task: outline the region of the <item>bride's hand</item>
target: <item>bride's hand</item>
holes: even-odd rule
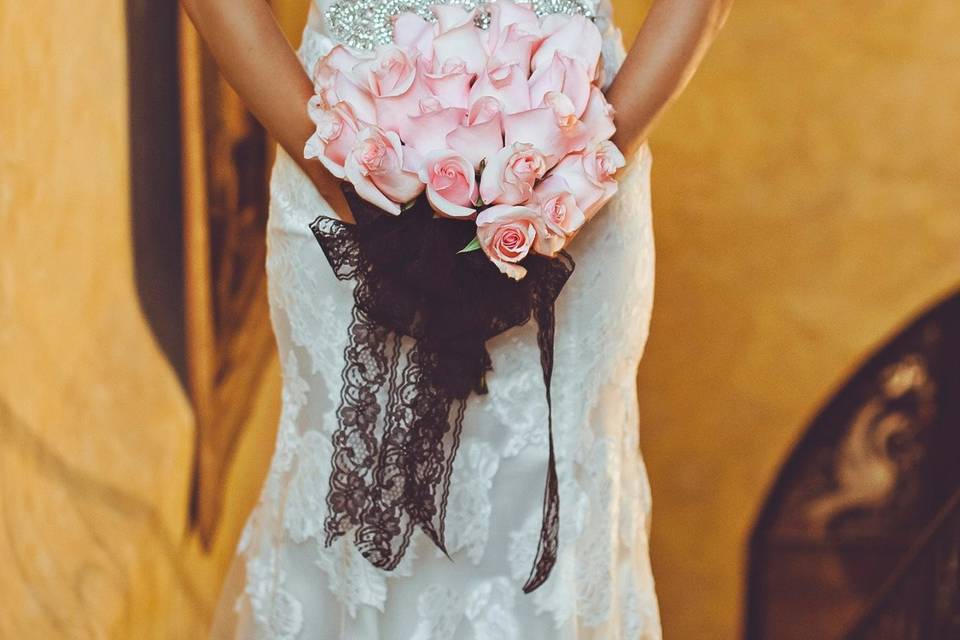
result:
[[[334,211],[338,219],[351,224],[356,222],[341,189],[341,181],[335,177],[316,159],[298,161],[321,196],[330,206]]]

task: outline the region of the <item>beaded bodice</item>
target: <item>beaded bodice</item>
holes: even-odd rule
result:
[[[392,34],[392,18],[403,12],[413,12],[429,20],[435,19],[429,7],[436,4],[439,0],[334,0],[324,11],[327,26],[331,34],[341,41],[357,49],[372,49],[379,45],[391,43]],[[579,13],[588,17],[594,17],[594,0],[532,0],[532,7],[539,15]],[[477,9],[476,20],[478,26],[485,28],[489,22],[489,13],[485,8],[490,0],[447,0],[446,4],[462,5],[465,9]]]

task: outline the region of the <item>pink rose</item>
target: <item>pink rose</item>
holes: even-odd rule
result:
[[[410,126],[404,141],[421,155],[426,155],[432,151],[448,148],[447,136],[461,125],[466,119],[467,113],[466,109],[444,107],[436,97],[426,96],[420,100],[420,113],[409,118]]]
[[[526,274],[526,269],[517,263],[527,256],[536,239],[536,226],[538,222],[539,214],[537,210],[525,206],[499,205],[481,211],[477,218],[477,238],[482,249],[488,257],[500,271],[512,279],[521,280]]]
[[[586,69],[589,77],[596,77],[602,46],[602,37],[595,24],[582,15],[562,16],[557,15],[545,18],[542,24],[543,29],[549,32],[534,55],[532,62],[533,70],[549,65],[558,50],[565,55],[582,63]]]
[[[427,155],[420,170],[419,178],[426,186],[426,191],[429,202],[438,213],[446,217],[457,218],[468,218],[477,213],[474,207],[478,192],[474,167],[468,160],[456,153],[448,150],[438,150]]]
[[[480,194],[484,204],[520,204],[526,202],[532,194],[534,185],[545,173],[547,169],[546,159],[532,144],[516,143],[501,150],[488,159],[481,177]]]
[[[444,34],[454,29],[467,25],[473,25],[476,13],[476,9],[470,9],[452,4],[435,4],[430,8],[437,20],[437,30],[439,34]]]
[[[614,120],[615,113],[613,107],[609,104],[601,90],[597,87],[593,87],[585,110],[582,116],[582,120],[589,133],[589,144],[593,145],[611,138],[616,131]]]
[[[550,64],[539,68],[530,78],[530,89],[531,105],[535,107],[543,106],[545,97],[550,93],[555,92],[561,93],[568,97],[574,107],[574,113],[578,118],[582,116],[587,106],[593,85],[585,67],[581,62],[565,55],[557,50]]]
[[[406,49],[416,51],[421,57],[429,59],[432,55],[433,45],[435,34],[435,24],[412,12],[402,12],[393,19],[393,42],[397,45]]]
[[[504,116],[504,124],[505,140],[507,145],[519,142],[532,144],[543,153],[547,160],[548,167],[553,166],[564,156],[572,152],[584,149],[589,141],[590,133],[582,122],[577,118],[575,107],[568,97],[559,92],[548,92],[544,98],[544,107]]]
[[[549,182],[545,181],[536,191],[540,217],[537,236],[533,249],[542,255],[553,256],[580,230],[587,218],[578,205],[575,198],[561,177]]]
[[[365,122],[371,123],[376,119],[373,100],[369,92],[360,83],[354,70],[367,59],[357,57],[341,45],[337,45],[325,56],[318,60],[313,77],[315,93],[320,99],[323,107],[328,109],[340,102],[347,102],[358,119]]]
[[[392,45],[377,47],[376,58],[359,66],[361,70],[369,91],[373,98],[376,114],[376,124],[384,129],[396,132],[405,139],[411,128],[409,117],[420,113],[420,99],[429,94],[420,77],[417,61],[403,49]]]
[[[460,59],[452,58],[441,64],[423,64],[422,78],[427,88],[445,107],[468,108],[470,89],[476,74],[467,71],[466,64]]]
[[[355,71],[358,65],[373,58],[373,53],[365,51],[359,52],[348,48],[341,44],[336,44],[331,49],[324,57],[325,63],[345,73],[351,73]]]
[[[503,107],[499,100],[491,96],[485,96],[476,100],[470,107],[468,124],[473,125],[478,125],[495,120],[500,121],[503,111]]]
[[[322,108],[319,97],[314,96],[308,106],[310,116],[316,126],[315,132],[307,141],[303,156],[308,159],[318,158],[331,174],[340,179],[344,179],[345,175],[344,165],[348,154],[355,145],[358,131],[358,124],[347,103],[339,103],[331,109]]]
[[[377,127],[367,127],[359,132],[354,146],[347,155],[345,163],[345,175],[362,198],[393,215],[399,215],[401,211],[399,204],[411,201],[423,191],[423,185],[416,174],[404,167],[404,150],[396,133],[391,131],[384,131]]]
[[[468,116],[467,124],[460,126],[448,135],[446,139],[448,146],[458,152],[473,163],[474,167],[479,169],[481,162],[497,153],[504,147],[503,132],[501,118],[501,107],[499,101],[495,98],[489,96],[480,99],[474,104]]]
[[[352,80],[354,71],[358,65],[369,60],[366,56],[362,58],[352,52],[342,45],[337,44],[327,54],[319,59],[314,68],[313,79],[317,88],[327,86],[331,77],[338,73],[342,73]]]
[[[377,48],[375,59],[363,65],[365,76],[370,93],[375,97],[383,98],[400,96],[406,93],[413,85],[416,79],[417,68],[415,62],[408,54],[406,50],[396,46],[387,45]]]
[[[482,31],[475,26],[472,18],[456,26],[447,25],[451,27],[434,38],[432,58],[435,64],[442,66],[451,60],[462,61],[467,71],[478,74],[487,64],[487,55],[482,43]],[[435,11],[441,7],[434,7]]]
[[[531,28],[517,24],[511,24],[497,35],[495,40],[491,40],[491,47],[489,51],[489,60],[497,64],[515,64],[519,66],[525,76],[530,74],[533,51],[538,47],[542,40],[535,25]],[[496,5],[491,3],[491,7]]]
[[[508,1],[501,0],[489,4],[490,20],[488,31],[488,35],[490,39],[490,50],[495,49],[495,45],[502,40],[506,31],[515,26],[526,33],[535,34],[539,33],[540,20],[535,11],[525,4],[519,4]]]
[[[616,172],[625,165],[625,158],[616,146],[611,141],[604,141],[580,153],[572,154],[564,158],[541,184],[542,189],[549,190],[566,188],[573,194],[578,205],[588,220],[594,216],[613,196],[617,192]]]

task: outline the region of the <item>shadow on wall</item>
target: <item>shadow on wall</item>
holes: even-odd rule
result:
[[[126,0],[129,97],[129,120],[132,234],[136,286],[140,305],[161,349],[174,369],[184,390],[188,390],[186,345],[185,340],[182,191],[180,151],[180,126],[177,37],[178,3]]]

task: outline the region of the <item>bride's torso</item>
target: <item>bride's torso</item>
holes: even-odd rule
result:
[[[635,371],[645,344],[652,303],[654,266],[649,183],[651,156],[644,145],[622,175],[618,194],[569,247],[577,268],[557,302],[553,393],[561,510],[560,555],[551,580],[526,600],[519,591],[536,550],[540,521],[541,488],[546,467],[546,413],[535,327],[532,323],[506,332],[489,342],[494,371],[488,378],[489,394],[471,399],[455,468],[447,517],[448,547],[459,564],[487,581],[462,593],[431,590],[432,599],[464,598],[495,585],[517,603],[517,619],[539,612],[551,614],[559,628],[594,627],[598,638],[635,638],[657,612],[646,557],[649,490],[637,443]],[[330,437],[336,425],[343,357],[353,301],[351,283],[336,280],[308,226],[319,215],[333,213],[293,161],[280,150],[272,176],[267,263],[271,312],[284,374],[283,407],[273,465],[241,551],[249,555],[248,572],[283,539],[300,543],[322,539],[323,501],[329,469]],[[416,579],[401,565],[396,581],[349,555],[352,547],[337,544],[314,561],[347,608],[368,605],[383,610],[388,598],[404,597],[394,591]],[[299,52],[307,70],[336,43],[323,14],[333,0],[318,0],[312,7]],[[595,13],[605,35],[605,65],[610,79],[624,57],[619,32],[611,25],[608,0],[599,0]],[[433,555],[429,544],[413,551]],[[438,611],[459,608],[447,601]],[[417,568],[427,579],[433,569]],[[399,6],[409,1],[382,0]]]

